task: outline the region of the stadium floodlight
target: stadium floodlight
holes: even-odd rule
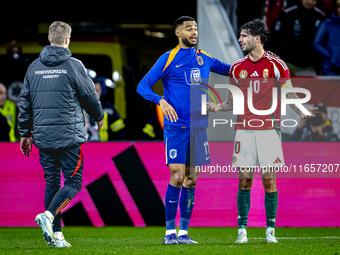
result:
[[[106,79],[105,81],[105,85],[110,88],[112,88],[112,89],[116,87],[116,84],[110,79]]]
[[[122,80],[122,78],[119,72],[120,71],[115,70],[112,75],[112,78],[114,82],[118,82]]]
[[[97,73],[93,70],[91,69],[87,69],[87,74],[93,79],[97,77]]]

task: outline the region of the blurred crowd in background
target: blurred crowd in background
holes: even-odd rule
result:
[[[236,34],[238,34],[238,28],[248,21],[255,18],[260,18],[265,21],[270,32],[269,39],[266,45],[266,49],[271,51],[282,58],[287,64],[290,70],[292,76],[334,75],[340,75],[340,47],[339,43],[340,35],[340,0],[263,0],[259,1],[239,0],[222,0],[221,2],[226,9]],[[237,7],[242,6],[242,8]]]
[[[290,70],[292,77],[335,76],[340,76],[340,0],[220,0],[227,13],[237,38],[239,34],[239,29],[245,22],[257,18],[264,19],[270,31],[269,39],[265,46],[266,50],[272,51],[286,62]],[[88,74],[94,82],[96,91],[101,101],[105,114],[103,128],[98,131],[96,124],[85,112],[87,136],[88,141],[140,140],[162,140],[162,132],[156,112],[155,106],[143,100],[139,99],[135,92],[138,82],[146,73],[150,67],[143,63],[138,56],[138,49],[126,47],[125,53],[127,61],[122,74],[118,73],[116,78],[97,75],[98,70],[88,69]],[[318,105],[317,117],[308,122],[301,120],[290,140],[295,141],[339,141],[337,135],[333,133],[332,123],[327,114],[327,102],[323,102]],[[18,95],[20,91],[20,84],[11,86],[10,93],[8,88],[9,84],[0,84],[0,141],[7,141],[14,142],[20,139],[17,128],[17,102],[8,98],[9,93]],[[121,74],[125,80],[127,95],[127,118],[122,118],[114,106],[113,97],[116,82],[120,79]],[[162,38],[166,35],[143,30],[146,36]],[[174,48],[176,41],[173,37],[168,45],[174,43]],[[13,58],[19,57],[18,53],[14,53]],[[124,44],[124,39],[119,43]]]

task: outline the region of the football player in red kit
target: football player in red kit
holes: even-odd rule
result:
[[[253,169],[259,165],[262,170],[262,180],[265,191],[265,204],[267,228],[266,233],[266,243],[277,243],[274,227],[275,227],[278,198],[278,194],[276,186],[276,177],[274,169],[284,166],[284,159],[282,150],[280,129],[281,111],[280,92],[283,87],[292,87],[290,77],[289,70],[283,60],[271,53],[266,52],[263,46],[267,39],[268,35],[268,30],[265,24],[262,20],[256,19],[245,24],[241,27],[239,40],[243,52],[247,54],[244,58],[238,60],[233,63],[230,69],[230,83],[242,90],[244,97],[245,106],[243,115],[238,115],[237,119],[234,149],[232,161],[234,167],[237,167],[239,171],[239,188],[237,196],[238,216],[238,222],[239,228],[236,243],[248,243],[246,228],[248,220],[248,214],[250,207],[250,191],[253,183],[254,171],[244,171],[247,169]],[[229,97],[222,104],[207,103],[207,109],[211,111],[227,111],[233,109],[233,95],[229,92]],[[311,115],[305,115],[295,104],[289,106],[303,118],[314,117],[312,111],[318,108],[307,109]],[[276,102],[272,92],[273,88],[277,88],[279,92]],[[287,93],[286,98],[299,98],[295,93]],[[272,107],[277,109],[272,112],[269,111]],[[248,97],[252,98],[249,105]]]

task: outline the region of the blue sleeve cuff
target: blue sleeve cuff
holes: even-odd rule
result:
[[[158,95],[154,97],[153,102],[157,104],[159,104],[159,102],[162,98],[163,100],[163,97]]]

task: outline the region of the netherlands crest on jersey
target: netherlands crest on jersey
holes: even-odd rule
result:
[[[172,149],[169,151],[169,155],[171,159],[173,159],[177,157],[177,150],[176,149]]]
[[[198,64],[202,66],[204,62],[202,57],[200,56],[199,56],[195,59],[197,59]]]
[[[242,70],[239,75],[241,79],[245,79],[247,77],[248,73],[246,70]]]

